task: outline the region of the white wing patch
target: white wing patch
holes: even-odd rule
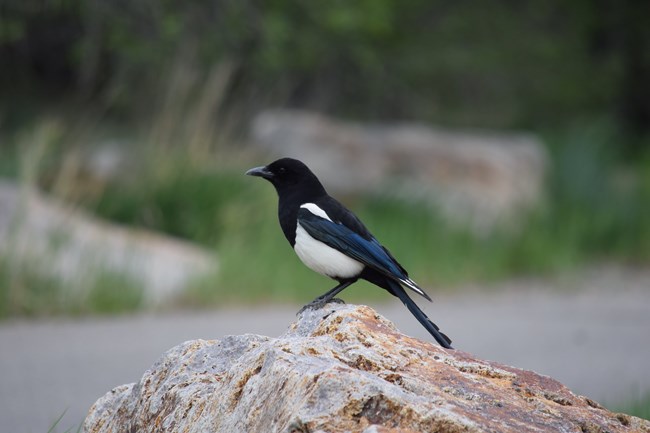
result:
[[[294,249],[297,255],[306,266],[318,273],[334,278],[351,278],[356,276],[363,270],[364,265],[358,261],[346,255],[318,240],[313,238],[298,222],[296,231],[296,235]],[[306,203],[300,206],[320,217],[332,221],[325,211],[313,203]]]
[[[315,204],[313,203],[305,203],[300,206],[300,208],[306,209],[315,215],[330,221],[332,221],[331,219],[324,210]]]

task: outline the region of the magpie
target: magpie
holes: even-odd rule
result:
[[[278,214],[280,225],[285,236],[302,262],[314,271],[338,281],[338,285],[302,308],[320,308],[329,302],[340,292],[361,278],[386,290],[400,300],[441,346],[452,349],[451,341],[427,316],[408,295],[403,285],[431,302],[430,297],[409,277],[407,272],[386,248],[370,233],[357,216],[328,194],[319,180],[305,164],[296,159],[281,158],[266,166],[252,168],[245,174],[266,179],[274,186],[279,198]]]

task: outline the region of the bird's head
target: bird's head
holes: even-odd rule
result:
[[[271,182],[279,194],[299,189],[309,193],[316,194],[324,193],[324,189],[321,183],[309,168],[302,162],[298,160],[290,158],[281,158],[265,166],[257,167],[251,169],[246,172],[246,175],[261,177]]]

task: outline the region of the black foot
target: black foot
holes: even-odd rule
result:
[[[305,311],[311,309],[316,310],[322,308],[329,303],[346,304],[341,298],[323,299],[318,298],[313,301],[307,304],[300,309],[297,314],[298,315]]]

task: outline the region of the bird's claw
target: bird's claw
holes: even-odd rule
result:
[[[317,299],[303,306],[297,313],[298,316],[306,310],[317,310],[322,308],[329,303],[346,304],[343,300],[339,298],[331,298],[333,299],[325,300],[321,299]]]

